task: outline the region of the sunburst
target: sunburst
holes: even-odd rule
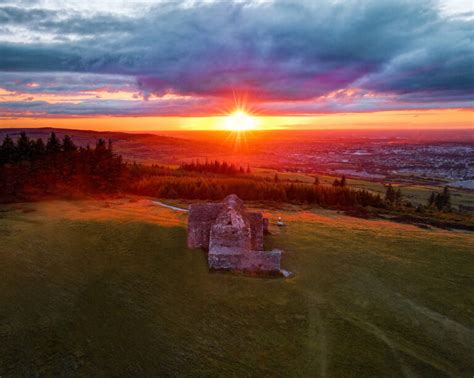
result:
[[[238,109],[233,112],[226,117],[225,122],[225,129],[232,131],[240,132],[244,131],[253,130],[257,125],[257,120],[252,116],[245,112],[244,110]]]
[[[219,129],[230,132],[223,143],[232,145],[235,152],[242,151],[247,149],[247,134],[259,129],[260,120],[259,122],[258,112],[250,106],[247,95],[241,93],[237,95],[234,91],[233,96],[233,104],[224,108],[222,112],[223,113]]]

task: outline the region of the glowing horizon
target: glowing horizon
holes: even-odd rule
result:
[[[394,111],[363,113],[339,114],[327,114],[315,116],[252,116],[257,124],[251,130],[294,129],[319,129],[323,130],[332,129],[392,129],[442,129],[446,128],[461,129],[474,129],[474,111],[463,109],[447,109],[445,110],[404,111]],[[0,121],[0,126],[6,128],[54,127],[86,130],[139,132],[145,131],[192,130],[230,130],[225,126],[228,116],[180,117],[115,117],[45,118],[24,118],[4,120]]]

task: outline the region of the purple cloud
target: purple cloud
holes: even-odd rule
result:
[[[422,108],[473,107],[474,82],[473,68],[474,54],[473,42],[474,32],[472,17],[448,17],[442,14],[436,1],[378,1],[374,0],[337,2],[328,0],[323,2],[303,1],[294,2],[232,3],[227,2],[195,3],[185,6],[167,3],[147,7],[145,12],[125,16],[94,11],[49,9],[16,7],[10,5],[0,6],[0,20],[3,25],[0,35],[0,88],[21,93],[78,93],[105,88],[111,92],[126,91],[142,97],[144,101],[111,102],[106,99],[87,100],[66,106],[44,103],[39,107],[47,114],[61,112],[83,114],[151,114],[201,114],[188,97],[194,97],[206,112],[213,112],[209,104],[217,109],[236,93],[245,94],[263,111],[280,113],[358,111]],[[331,93],[356,87],[361,93],[371,93],[379,98],[355,95],[350,101],[328,97]],[[183,98],[169,107],[146,102],[151,96],[178,95]],[[4,100],[2,108],[19,109],[13,104],[7,105]],[[28,86],[30,82],[40,83],[37,87]]]

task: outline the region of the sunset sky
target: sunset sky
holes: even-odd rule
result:
[[[474,128],[474,8],[471,0],[433,1],[350,1],[335,0],[313,1],[182,1],[101,1],[94,5],[79,1],[36,0],[0,1],[0,127],[39,127],[46,126],[110,130],[225,129],[225,117],[238,107],[255,116],[254,128]]]

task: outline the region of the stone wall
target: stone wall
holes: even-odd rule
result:
[[[242,201],[235,195],[230,195],[221,203],[196,204],[189,207],[188,230],[188,247],[193,248],[203,248],[208,249],[208,263],[210,269],[221,270],[260,272],[272,274],[279,274],[280,268],[281,251],[277,250],[265,252],[263,234],[268,232],[268,222],[261,213],[247,212]]]
[[[262,213],[247,213],[248,218],[250,222],[252,232],[251,235],[251,249],[256,251],[260,251],[264,249],[264,242],[263,238],[264,232],[264,219]]]
[[[209,251],[215,251],[223,253],[229,252],[245,252],[252,249],[252,233],[251,224],[245,213],[231,207],[224,207],[219,214],[211,229],[210,234]]]
[[[187,243],[189,248],[202,248],[209,249],[209,241],[211,228],[215,221],[219,213],[224,208],[223,204],[208,203],[206,204],[194,204],[189,206],[188,227],[188,234]]]
[[[279,274],[281,269],[280,263],[281,257],[281,251],[277,250],[271,251],[250,251],[246,253],[223,254],[219,253],[209,253],[208,260],[209,268],[213,270],[222,270],[260,272],[271,274]]]

